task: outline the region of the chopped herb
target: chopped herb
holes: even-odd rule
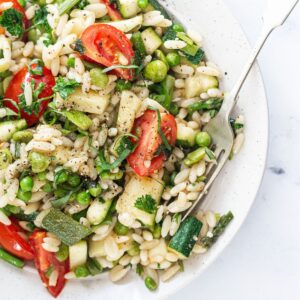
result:
[[[102,73],[106,73],[111,71],[115,69],[139,69],[139,66],[135,65],[126,65],[128,66],[120,65],[113,65],[113,66],[106,68],[102,70]]]
[[[43,42],[45,46],[49,46],[50,44],[54,44],[55,40],[52,33],[52,29],[48,22],[47,17],[49,13],[48,12],[46,6],[42,6],[42,7],[38,9],[35,13],[35,15],[32,22],[32,26],[25,30],[28,31],[35,28],[37,28],[43,35]]]
[[[142,277],[144,273],[143,266],[141,264],[137,264],[136,269],[136,273],[140,276]]]
[[[194,56],[188,54],[184,54],[185,58],[190,62],[195,65],[199,65],[199,64],[203,59],[205,55],[205,53],[200,47],[197,52]]]
[[[140,210],[144,211],[150,214],[152,214],[156,212],[157,206],[156,201],[153,199],[151,195],[145,195],[143,196],[138,198],[136,201],[134,206]]]
[[[34,59],[30,62],[29,67],[29,72],[33,75],[43,75],[43,70],[44,64],[42,60],[40,59]]]
[[[68,79],[61,76],[59,76],[56,81],[56,84],[53,89],[54,92],[59,93],[62,99],[66,100],[75,90],[76,88],[80,86],[80,83],[79,83],[72,79]]]
[[[114,149],[118,155],[118,158],[112,163],[108,163],[106,160],[103,150],[99,152],[99,154],[96,160],[96,168],[99,173],[100,174],[105,171],[109,171],[119,166],[127,157],[127,156],[133,152],[136,146],[135,143],[133,143],[132,139],[136,139],[138,138],[133,135],[129,134],[130,135],[125,135],[120,137],[115,143]]]
[[[157,110],[158,118],[158,131],[163,143],[163,144],[167,151],[171,152],[172,150],[172,148],[167,139],[167,138],[163,132],[161,128],[161,116],[159,110]]]
[[[83,9],[88,5],[90,4],[89,1],[85,0],[81,0],[74,8],[77,8],[82,10]]]
[[[202,246],[206,248],[210,248],[217,240],[219,237],[225,230],[229,223],[233,220],[234,216],[233,216],[232,212],[228,212],[228,213],[222,216],[219,220],[217,224],[213,229],[212,232],[212,236],[210,237],[207,236],[202,238],[201,241],[200,240]]]
[[[0,25],[6,29],[11,35],[16,37],[20,37],[23,35],[24,31],[24,25],[23,20],[24,22],[24,17],[22,13],[17,10],[13,8],[9,8],[9,9],[3,11],[0,17]]]
[[[205,150],[205,152],[207,156],[210,160],[215,160],[216,158],[214,153],[210,149],[206,147]]]
[[[85,51],[85,49],[81,40],[82,39],[77,39],[74,46],[74,50],[78,52],[83,55]]]
[[[53,97],[52,95],[48,97],[44,98],[39,98],[39,96],[42,92],[45,86],[45,84],[41,82],[39,83],[37,87],[35,82],[33,78],[30,82],[32,93],[32,102],[29,106],[27,104],[24,93],[23,93],[18,96],[19,100],[19,108],[24,109],[22,110],[30,115],[32,115],[33,114],[37,116],[39,114],[40,106],[42,102],[48,100]],[[24,82],[21,87],[24,91]]]

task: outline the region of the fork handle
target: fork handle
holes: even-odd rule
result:
[[[300,0],[276,0],[280,2],[276,4],[271,2],[268,4],[270,5],[265,15],[263,28],[260,36],[250,56],[248,61],[243,70],[239,78],[230,93],[225,97],[224,102],[221,109],[228,120],[231,113],[238,100],[238,95],[254,64],[256,59],[267,40],[270,35],[275,28],[280,26],[284,23],[295,7]],[[284,2],[285,6],[282,6]]]
[[[252,51],[248,61],[245,66],[239,78],[232,89],[228,96],[225,96],[224,102],[221,109],[222,110],[226,112],[226,117],[230,118],[229,117],[233,109],[236,104],[238,99],[238,95],[252,68],[260,52],[267,40],[270,35],[275,28],[273,26],[272,28],[268,28],[263,30],[260,37],[257,42],[256,45]]]

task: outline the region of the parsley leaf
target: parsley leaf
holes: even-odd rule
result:
[[[205,53],[200,47],[197,52],[194,56],[188,54],[184,54],[184,55],[188,61],[195,65],[199,65],[199,64],[203,59],[205,55]]]
[[[134,206],[140,210],[144,211],[150,214],[152,214],[156,212],[157,206],[156,201],[153,199],[151,195],[145,195],[143,196],[138,198],[136,201]]]
[[[55,41],[52,35],[52,29],[48,22],[47,17],[49,13],[48,12],[46,7],[44,6],[43,6],[35,12],[35,15],[33,19],[33,26],[30,27],[30,29],[35,28],[39,29],[40,32],[44,34],[47,33],[47,38],[44,39],[43,42],[46,45],[44,46],[49,46],[50,44],[54,44]]]
[[[9,34],[16,37],[20,37],[23,35],[24,31],[24,22],[23,24],[24,17],[22,13],[13,8],[9,8],[2,13],[0,17],[0,25],[6,29]]]
[[[60,77],[57,78],[56,83],[56,84],[53,89],[54,92],[59,93],[62,99],[66,100],[75,90],[76,88],[80,86],[80,83],[72,79],[68,79],[60,76]]]

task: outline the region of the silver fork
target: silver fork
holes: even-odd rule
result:
[[[237,97],[249,73],[266,41],[273,30],[283,24],[296,6],[299,0],[269,0],[267,9],[264,18],[264,22],[261,34],[245,67],[231,92],[225,96],[222,106],[217,116],[213,119],[204,127],[204,131],[208,132],[211,136],[213,140],[215,148],[215,153],[217,164],[209,170],[207,178],[207,182],[204,189],[201,193],[198,198],[184,215],[183,220],[194,211],[204,197],[208,192],[214,181],[224,166],[228,159],[232,149],[234,141],[234,136],[232,128],[229,122],[230,115],[237,101]]]

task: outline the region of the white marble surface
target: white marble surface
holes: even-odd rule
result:
[[[190,299],[223,300],[266,300],[299,299],[300,295],[300,228],[299,224],[300,202],[300,186],[299,133],[300,129],[299,96],[298,90],[300,83],[299,75],[300,65],[300,3],[283,28],[278,29],[271,37],[260,57],[259,62],[265,83],[269,102],[270,116],[270,133],[268,162],[263,182],[255,203],[245,223],[234,240],[212,266],[191,284],[171,298],[174,300]],[[262,15],[266,0],[224,0],[241,24],[252,44],[258,35],[261,25]]]

